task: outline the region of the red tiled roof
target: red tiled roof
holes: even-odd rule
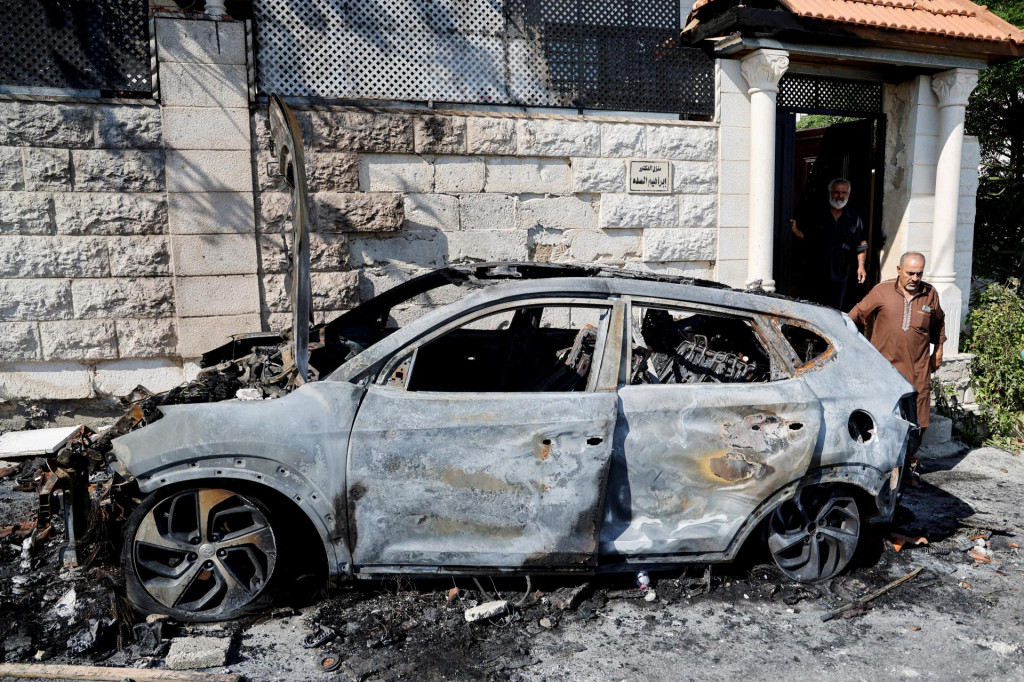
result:
[[[780,0],[780,4],[799,17],[912,32],[985,41],[1024,44],[1024,32],[996,16],[984,7],[965,0]],[[717,0],[696,0],[690,13],[713,3]]]

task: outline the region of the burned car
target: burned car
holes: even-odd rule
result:
[[[903,461],[915,430],[913,390],[840,313],[818,306],[714,287],[639,278],[598,268],[504,264],[449,268],[406,283],[325,326],[309,360],[314,367],[351,354],[339,367],[275,400],[167,406],[162,419],[113,441],[114,467],[148,495],[130,519],[123,556],[129,595],[143,610],[188,617],[229,618],[257,602],[289,562],[320,559],[335,579],[395,573],[588,572],[731,560],[760,527],[780,570],[796,580],[813,581],[833,576],[848,564],[865,521],[892,518]],[[465,287],[473,292],[396,330],[384,326],[391,306],[437,286]],[[323,554],[290,542],[302,526],[323,547]]]
[[[781,570],[795,580],[811,582],[834,576],[850,562],[866,522],[892,519],[904,462],[916,434],[914,391],[840,312],[763,293],[740,292],[717,284],[589,266],[500,263],[445,268],[405,282],[324,325],[308,324],[308,270],[301,151],[286,108],[275,100],[271,112],[296,198],[293,239],[295,324],[291,333],[241,336],[205,357],[211,371],[230,374],[232,390],[254,386],[263,399],[163,406],[149,423],[114,440],[107,461],[142,500],[128,520],[122,557],[128,596],[139,609],[185,620],[223,620],[264,606],[278,586],[313,567],[336,581],[394,574],[593,573],[733,560],[747,541],[764,542]],[[395,312],[443,290],[450,302],[398,327]]]

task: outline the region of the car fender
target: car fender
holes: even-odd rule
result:
[[[301,474],[287,470],[271,460],[245,455],[230,455],[226,457],[211,457],[193,465],[177,465],[161,471],[155,476],[137,479],[140,491],[147,493],[170,488],[178,489],[192,485],[233,489],[244,487],[259,494],[259,488],[272,490],[295,506],[309,521],[322,542],[327,558],[328,576],[334,577],[351,574],[351,557],[343,529],[341,537],[335,537],[337,525],[335,515],[323,495]],[[245,462],[240,468],[239,462]]]
[[[364,389],[348,382],[317,382],[306,384],[283,398],[261,401],[231,401],[162,407],[163,418],[114,440],[109,465],[123,477],[136,480],[141,491],[146,493],[187,481],[229,479],[264,485],[291,500],[311,519],[324,540],[326,552],[337,555],[331,573],[350,571],[345,496],[347,447],[353,419]]]

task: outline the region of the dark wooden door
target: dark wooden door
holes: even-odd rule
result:
[[[884,139],[884,132],[880,120],[866,119],[835,124],[825,128],[795,130],[795,115],[780,113],[777,140],[780,153],[777,164],[776,237],[776,281],[784,285],[777,287],[780,292],[812,299],[811,293],[821,287],[807,275],[814,269],[809,264],[826,255],[817,253],[791,236],[789,218],[795,218],[798,224],[812,221],[828,202],[828,183],[834,178],[845,177],[851,182],[850,206],[861,216],[869,235],[868,282],[860,286],[853,271],[844,307],[846,311],[864,296],[868,287],[877,281],[877,253],[881,246],[875,236],[880,233],[880,185],[881,175],[877,140]]]

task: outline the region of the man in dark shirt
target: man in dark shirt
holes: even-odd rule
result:
[[[851,188],[850,182],[844,178],[835,178],[828,185],[829,201],[806,234],[800,229],[795,220],[791,223],[793,235],[798,239],[807,239],[810,253],[826,255],[825,259],[811,257],[811,262],[820,263],[822,270],[811,280],[824,283],[823,291],[816,298],[822,303],[842,310],[851,267],[855,256],[857,265],[857,282],[863,284],[867,275],[865,265],[868,246],[866,231],[860,217],[848,204]]]
[[[932,286],[922,280],[925,263],[924,255],[916,252],[907,252],[901,256],[897,279],[884,281],[875,286],[848,314],[862,331],[870,325],[870,341],[918,391],[917,406],[919,424],[923,431],[929,424],[930,414],[931,374],[941,364],[946,337],[944,329],[944,313],[940,305],[938,294]]]

